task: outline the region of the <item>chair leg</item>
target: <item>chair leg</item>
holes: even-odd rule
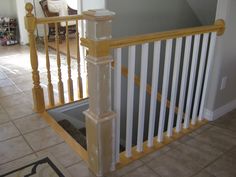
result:
[[[50,27],[49,26],[48,35],[48,40],[51,41],[51,38],[55,38],[55,33],[54,35],[55,31],[54,33],[54,28]]]

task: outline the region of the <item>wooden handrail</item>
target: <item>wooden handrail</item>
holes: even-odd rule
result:
[[[110,46],[112,48],[120,48],[129,46],[133,45],[137,45],[141,44],[146,43],[157,41],[170,39],[174,39],[180,37],[184,37],[186,36],[200,34],[212,32],[217,32],[217,34],[218,36],[223,35],[225,28],[225,24],[224,20],[220,19],[218,21],[217,19],[214,25],[203,26],[199,27],[187,28],[174,30],[162,32],[153,33],[135,36],[128,37],[117,39],[112,40]]]
[[[41,18],[37,18],[36,21],[37,24],[44,24],[55,23],[68,21],[83,20],[84,18],[84,16],[82,15],[72,15],[68,16],[63,16],[53,17]]]
[[[127,68],[124,66],[121,67],[121,72],[123,76],[128,77],[128,68]],[[140,77],[139,77],[135,75],[134,80],[136,86],[140,87]],[[146,88],[146,92],[150,95],[151,95],[152,89],[151,85],[149,84],[147,84]],[[156,97],[157,101],[161,102],[162,96],[158,91],[157,98]],[[171,101],[167,100],[167,108],[170,108],[170,102]],[[177,115],[178,111],[178,107],[175,108],[175,112]],[[112,62],[112,67],[114,70],[114,62]]]

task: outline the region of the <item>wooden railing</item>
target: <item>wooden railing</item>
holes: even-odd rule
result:
[[[32,71],[34,84],[33,90],[34,104],[34,109],[38,112],[44,112],[46,108],[52,108],[59,105],[63,105],[66,103],[70,103],[80,99],[84,98],[83,91],[83,87],[81,73],[80,39],[79,32],[79,24],[83,19],[83,15],[77,15],[61,17],[37,18],[32,14],[33,7],[29,2],[26,7],[27,14],[25,20],[26,24],[26,28],[29,34],[30,48],[30,55],[33,72]],[[44,47],[46,62],[45,66],[42,66],[42,68],[46,67],[47,73],[47,83],[43,88],[40,84],[42,81],[38,67],[39,64],[44,63],[41,55],[39,58],[37,51],[37,44],[35,39],[36,37],[34,34],[35,30],[38,25],[43,25],[44,35]],[[48,31],[47,24],[55,24],[55,44],[56,60],[54,60],[50,57],[48,35]],[[72,58],[70,54],[69,23],[70,22],[74,22],[75,35],[76,45],[72,47],[76,48],[76,56]],[[66,25],[63,30],[65,30],[65,49],[66,47],[65,59],[61,59],[64,57],[60,51],[61,34],[59,34],[61,26],[60,25],[63,21]],[[52,64],[57,66],[57,79],[52,73],[51,66],[53,61],[54,63]],[[73,59],[73,64],[77,63],[77,72],[74,68],[74,77],[72,77],[72,72],[71,63]],[[67,75],[67,81],[63,80],[63,76]],[[58,84],[54,84],[55,80]],[[66,91],[65,85],[67,85],[67,89]],[[65,63],[62,67],[62,62]],[[63,66],[64,72],[62,69]]]
[[[162,147],[199,127],[205,123],[203,115],[209,77],[214,59],[214,50],[217,36],[224,34],[225,25],[223,20],[217,20],[214,25],[176,30],[116,39],[111,39],[111,26],[113,13],[105,10],[97,10],[87,11],[80,15],[66,17],[38,18],[34,17],[32,13],[33,8],[31,4],[27,4],[26,28],[29,34],[31,63],[32,67],[34,107],[37,112],[45,112],[45,98],[43,89],[40,83],[40,75],[38,67],[38,57],[34,32],[37,24],[44,25],[44,40],[46,61],[48,102],[49,107],[53,107],[76,101],[76,94],[79,100],[84,97],[83,93],[80,63],[80,40],[82,46],[88,48],[86,59],[88,63],[88,81],[89,109],[85,111],[86,123],[87,152],[83,157],[88,163],[90,168],[96,175],[101,176],[115,169],[123,166],[141,157]],[[56,54],[56,65],[58,96],[58,101],[56,103],[54,85],[52,81],[53,73],[51,67],[52,66],[48,48],[47,27],[49,23],[55,24],[56,32],[55,38]],[[69,41],[68,24],[71,20],[76,22],[76,58],[77,64],[76,79],[73,76],[70,52],[71,48]],[[60,47],[60,38],[57,24],[62,22],[66,22],[66,72],[62,71]],[[81,20],[86,20],[86,38],[80,38],[78,25]],[[49,123],[66,139],[72,141],[70,135],[62,133],[62,128],[56,125],[55,121],[50,119]],[[112,80],[114,80],[114,103],[112,108],[111,89]],[[68,92],[65,91],[63,79],[63,75],[67,75],[67,82]],[[126,102],[121,102],[122,95],[127,95]],[[112,66],[114,70],[114,78],[111,78],[111,70]],[[121,132],[121,124],[126,126]],[[126,151],[121,152],[121,145]],[[74,90],[76,80],[78,87]],[[76,147],[74,140],[71,146]],[[68,99],[64,99],[67,93]],[[115,53],[113,58],[110,54]],[[125,143],[121,143],[122,138]],[[141,53],[140,57],[137,53]]]

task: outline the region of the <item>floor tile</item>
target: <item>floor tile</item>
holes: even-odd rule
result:
[[[27,81],[29,82],[24,82],[17,84],[16,84],[19,89],[23,91],[27,91],[32,90],[33,85],[32,81]]]
[[[51,154],[55,157],[58,162],[59,162],[65,167],[71,166],[73,164],[80,162],[82,160],[79,156],[79,155],[74,152],[66,143],[62,143],[62,144],[57,145],[49,148],[42,151],[37,152],[37,155],[42,155],[50,153]]]
[[[212,123],[213,125],[226,129],[234,131],[236,131],[236,110],[234,110],[230,112],[218,119]]]
[[[18,164],[23,164],[31,161],[37,158],[38,157],[34,154],[29,154],[31,155],[28,155],[22,158],[6,163],[2,165],[0,165],[0,175],[6,173],[10,171],[15,167],[17,167],[20,165]]]
[[[36,130],[49,126],[44,120],[44,119],[37,114],[35,114],[22,118],[15,120],[14,122],[17,127],[21,132],[23,134],[31,132],[35,130]]]
[[[12,83],[9,79],[0,79],[0,88],[5,87],[12,86],[13,85],[13,81]]]
[[[226,155],[227,155],[235,159],[236,159],[236,146],[234,146],[231,150],[226,153]]]
[[[199,135],[195,137],[196,139],[202,142],[210,145],[216,148],[221,151],[226,151],[233,147],[236,143],[234,138],[223,132],[221,132],[215,131],[215,128],[211,128],[207,130]]]
[[[71,176],[72,177],[96,177],[88,168],[86,164],[83,162],[76,164],[72,166],[71,166],[68,168],[67,169]]]
[[[160,176],[153,172],[149,167],[145,166],[142,166],[135,169],[135,170],[131,172],[126,174],[126,175],[123,176],[125,177],[160,177]]]
[[[7,76],[2,72],[0,72],[0,79],[2,80],[3,79],[7,79]]]
[[[21,69],[21,67],[19,70],[19,66],[13,66],[12,68],[11,66],[11,70],[9,73],[8,71],[4,73],[8,76],[7,77],[11,79],[17,77],[17,76],[26,75],[30,75],[33,73],[25,68]]]
[[[114,176],[119,177],[124,175],[129,172],[130,172],[139,167],[143,165],[145,163],[141,162],[143,161],[137,160],[128,165],[118,170],[113,173]]]
[[[164,154],[171,149],[169,146],[167,146],[163,148],[147,155],[140,159],[142,161],[145,163],[147,163],[155,158],[156,158]]]
[[[186,145],[182,144],[184,145],[180,145],[176,148],[169,151],[168,152],[167,154],[180,162],[184,165],[185,164],[191,166],[191,164],[200,169],[201,168],[202,168],[217,158],[218,156],[214,154],[208,152]]]
[[[0,88],[0,98],[6,96],[7,96],[18,93],[23,92],[14,86],[6,86],[8,87],[4,87]]]
[[[1,105],[0,103],[0,113],[5,112],[5,111]]]
[[[194,163],[188,164],[183,164],[181,161],[171,157],[172,156],[164,155],[157,158],[156,158],[147,164],[150,168],[151,168],[158,174],[162,177],[188,177],[196,173],[199,169]]]
[[[224,155],[219,159],[208,167],[207,166],[206,171],[212,174],[216,177],[235,177],[236,175],[236,159],[226,155]]]
[[[32,74],[25,74],[27,75],[23,75],[17,76],[13,78],[10,79],[16,84],[16,85],[20,83],[32,81]]]
[[[11,119],[15,119],[30,115],[34,113],[34,112],[31,105],[27,104],[19,104],[9,107],[5,107],[5,109]]]
[[[5,123],[9,121],[10,121],[8,114],[4,111],[0,112],[0,124]]]
[[[25,134],[24,136],[28,142],[34,150],[34,151],[38,151],[48,147],[51,146],[58,144],[64,141],[49,127],[47,127],[42,129],[41,129],[28,134]]]
[[[168,147],[172,149],[177,147],[178,146],[182,144],[183,143],[181,143],[177,140],[175,141],[174,141],[167,145]]]
[[[12,122],[7,122],[9,123],[0,124],[0,141],[1,141],[11,138],[15,137],[20,135],[20,133]]]
[[[28,98],[30,97],[27,97],[27,95],[23,93],[18,93],[16,94],[0,98],[0,102],[3,107],[9,107],[14,106],[18,104],[30,104],[31,102],[29,101],[33,98],[32,97]],[[20,103],[19,102],[20,100]]]
[[[223,151],[219,150],[221,149],[215,148],[215,147],[201,141],[199,141],[196,139],[191,139],[191,140],[185,143],[187,145],[196,149],[198,149],[198,150],[208,154],[212,156],[213,157],[217,158],[218,156],[222,155]]]
[[[18,136],[20,137],[13,138],[6,141],[0,142],[0,164],[2,164],[19,158],[24,156],[28,154],[31,154],[32,152],[31,148],[29,147],[25,141],[22,136]]]
[[[192,136],[186,135],[182,137],[183,138],[178,139],[178,142],[183,143],[185,143],[193,138]]]
[[[204,125],[194,131],[189,134],[189,136],[195,136],[200,134],[209,129],[213,127],[213,125],[209,124],[205,124],[207,125]]]
[[[192,177],[216,177],[212,174],[211,174],[204,170],[202,170],[202,171]]]
[[[231,131],[230,129],[221,128],[221,127],[214,126],[210,129],[209,130],[216,133],[223,134],[223,135],[236,138],[236,132],[235,131]]]

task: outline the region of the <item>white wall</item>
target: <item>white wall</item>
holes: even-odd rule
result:
[[[203,25],[213,24],[215,20],[216,8],[217,4],[217,0],[187,0],[191,8],[192,8],[196,15]]]
[[[235,36],[236,22],[235,18],[236,16],[236,1],[232,0],[219,0],[217,10],[216,18],[221,18],[225,20],[226,24],[226,30],[223,36],[218,37],[215,53],[215,59],[210,81],[209,86],[209,92],[206,107],[209,110],[214,114],[217,114],[213,112],[215,112],[219,115],[224,113],[219,113],[219,109],[226,112],[231,110],[230,109],[236,108],[236,52],[235,48],[236,44],[236,34]],[[226,76],[228,77],[227,81],[226,88],[222,90],[220,90],[222,78]]]
[[[28,43],[28,35],[26,29],[25,31],[24,17],[26,13],[25,10],[25,0],[16,0],[16,7],[17,15],[18,23],[20,38],[20,42],[23,46],[24,45]]]
[[[107,9],[115,12],[116,14],[113,21],[113,37],[121,37],[138,34],[147,33],[179,28],[196,26],[200,25],[200,23],[190,7],[186,1],[187,0],[150,0],[146,1],[142,0],[107,0]]]
[[[16,0],[0,0],[0,16],[7,16],[16,18],[17,17],[16,6]]]
[[[83,8],[82,10],[85,11],[91,9],[104,9],[105,7],[105,1],[107,0],[82,0]]]

